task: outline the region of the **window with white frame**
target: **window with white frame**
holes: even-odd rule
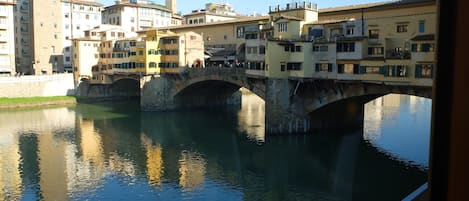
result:
[[[288,30],[288,23],[286,22],[282,22],[284,23],[278,23],[278,32],[287,32]]]

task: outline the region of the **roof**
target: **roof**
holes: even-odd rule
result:
[[[327,8],[319,9],[319,13],[336,12],[341,11],[358,9],[367,8],[373,7],[386,4],[393,3],[391,2],[379,2],[375,3],[363,4],[356,5],[352,5],[336,7]]]
[[[181,25],[164,27],[148,29],[142,31],[146,31],[156,29],[162,30],[173,29],[177,29],[194,28],[203,27],[220,25],[233,24],[241,23],[246,22],[253,22],[258,21],[269,20],[269,16],[262,16],[258,17],[243,17],[238,19],[221,21],[204,23],[205,24],[185,24]]]
[[[83,41],[101,41],[101,39],[94,38],[88,37],[83,37],[79,38],[72,38],[72,40]]]
[[[222,17],[239,18],[243,16],[231,15],[229,15],[217,13],[212,12],[208,11],[200,11],[198,12],[194,12],[187,14],[184,15],[184,17],[187,17],[197,15],[203,15],[218,16]]]
[[[365,4],[354,5],[337,7],[319,9],[319,13],[323,13],[321,14],[327,13],[357,10],[361,9],[382,8],[393,7],[403,5],[407,5],[423,3],[434,3],[437,1],[435,0],[391,0],[393,1],[388,1],[380,2]]]
[[[121,26],[105,24],[102,24],[100,25],[88,30],[84,30],[86,31],[99,32],[115,30],[120,31],[124,31]]]
[[[333,24],[347,22],[351,20],[341,19],[334,20],[336,19],[333,20],[321,20],[308,23],[305,24],[308,25],[320,25]]]
[[[273,21],[275,22],[280,21],[278,20],[285,19],[298,21],[302,21],[303,19],[296,17],[284,15],[280,15],[282,16],[276,17],[277,18]]]
[[[149,8],[162,10],[166,11],[171,12],[171,9],[170,9],[166,7],[154,4],[144,4],[134,3],[120,2],[119,4],[115,4],[104,8],[107,9],[115,7],[136,7]]]
[[[15,0],[2,0],[4,1],[0,1],[0,5],[16,5],[17,3],[17,1]]]
[[[96,2],[92,1],[78,0],[61,0],[61,2],[72,2],[74,4],[79,4],[88,5],[100,7],[103,7],[103,4]]]
[[[412,38],[411,40],[414,41],[426,41],[435,40],[435,35],[433,34],[426,34],[424,35],[418,35]]]

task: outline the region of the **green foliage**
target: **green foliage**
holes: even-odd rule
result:
[[[25,103],[39,103],[46,102],[65,101],[71,101],[75,100],[75,97],[69,96],[56,96],[52,97],[38,97],[18,98],[0,98],[0,105],[20,104]]]

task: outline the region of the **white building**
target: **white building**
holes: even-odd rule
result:
[[[184,16],[184,23],[187,24],[201,24],[229,20],[238,19],[240,16],[235,11],[233,7],[229,4],[208,3],[205,5],[205,9],[191,11],[193,12],[185,15]]]
[[[98,3],[94,0],[62,0],[62,6],[63,26],[63,62],[64,70],[70,72],[72,71],[72,56],[73,54],[71,46],[71,39],[76,38],[80,38],[84,37],[84,30],[88,30],[97,26],[101,24],[101,12],[103,9],[103,4]]]
[[[115,5],[110,6],[106,7],[102,14],[102,24],[108,24],[121,26],[125,31],[130,32],[134,32],[146,29],[152,28],[165,27],[179,24],[178,23],[173,16],[174,11],[176,3],[176,0],[166,0],[166,6],[160,5],[155,4],[150,1],[144,0],[117,0]]]
[[[0,76],[14,74],[16,70],[15,67],[15,61],[14,26],[14,18],[13,7],[16,1],[12,0],[0,0]]]
[[[73,38],[73,59],[72,61],[75,84],[78,84],[79,81],[83,79],[91,79],[92,75],[92,68],[101,67],[101,63],[106,63],[113,58],[102,56],[103,49],[114,49],[114,41],[126,37],[136,37],[138,33],[131,32],[127,32],[123,30],[121,26],[111,25],[100,25],[98,26],[84,31],[84,36],[80,38]]]
[[[16,70],[23,73],[36,75],[41,74],[45,74],[60,73],[66,70],[71,72],[71,38],[83,36],[83,30],[94,27],[100,23],[102,5],[93,0],[16,0],[17,3],[15,11],[15,40],[16,56]]]

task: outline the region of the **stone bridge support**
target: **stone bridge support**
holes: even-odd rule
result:
[[[213,68],[183,69],[179,73],[171,74],[142,76],[135,82],[140,85],[135,87],[140,93],[141,109],[145,111],[162,111],[175,110],[188,107],[235,105],[241,105],[241,93],[237,90],[241,87],[245,87],[260,97],[265,100],[265,125],[267,134],[280,134],[305,133],[315,129],[333,128],[346,129],[355,128],[363,126],[364,112],[364,107],[367,102],[381,96],[391,93],[415,95],[429,98],[431,94],[431,87],[403,85],[391,85],[383,83],[369,83],[358,80],[350,80],[342,81],[330,79],[305,79],[301,78],[277,79],[262,77],[255,77],[246,74],[244,69],[230,68]],[[82,93],[89,97],[96,95],[108,95],[112,97],[119,96],[116,89],[126,89],[118,81],[111,86],[98,86],[84,87],[85,90],[77,90]]]
[[[181,91],[181,85],[185,85],[185,83],[177,78],[167,76],[157,77],[143,77],[141,82],[142,84],[140,101],[142,110],[147,111],[162,111],[175,110],[185,108],[232,105],[241,105],[241,92],[239,92],[239,86],[215,81],[213,82],[203,82],[188,86]]]
[[[299,97],[294,95],[296,86],[286,79],[266,79],[265,102],[265,121],[266,133],[273,134],[303,133],[310,131],[310,118],[308,113],[303,106]]]
[[[161,111],[172,110],[176,109],[176,105],[174,102],[175,86],[176,84],[174,80],[162,77],[145,76],[140,80],[141,86],[141,96],[140,101],[142,110],[149,111]]]

